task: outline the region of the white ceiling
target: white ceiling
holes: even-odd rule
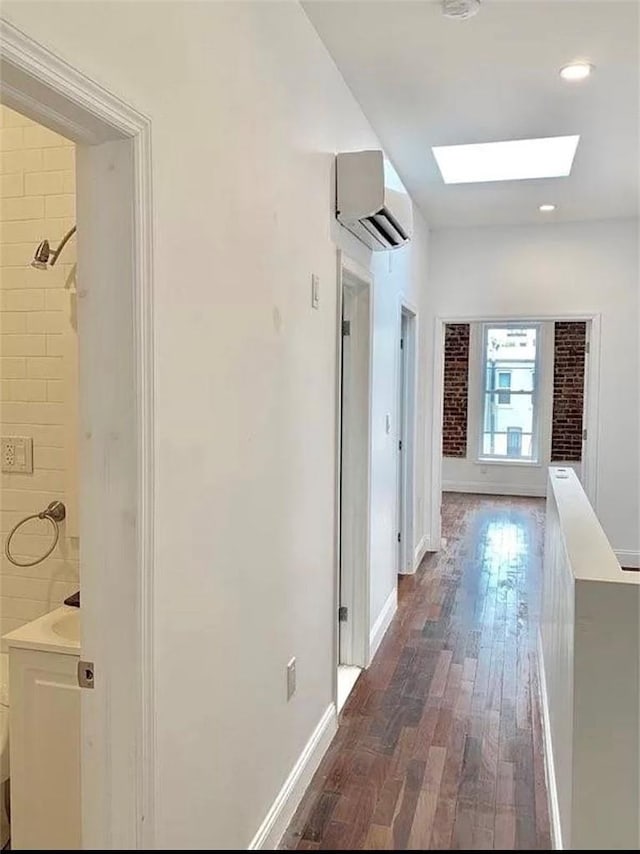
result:
[[[363,2],[312,0],[303,6],[383,143],[385,149],[431,227],[530,223],[638,216],[639,176],[639,4],[632,0],[484,0],[478,16],[462,22],[443,18],[438,0],[367,0]],[[430,146],[564,135],[581,134],[572,174],[567,178],[444,186]],[[559,67],[577,58],[589,59],[597,68],[588,81],[570,84],[559,78]],[[540,203],[556,203],[558,211],[544,215],[537,210]]]

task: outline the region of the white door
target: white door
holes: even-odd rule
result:
[[[410,573],[414,570],[413,561],[413,491],[415,408],[415,397],[416,315],[404,306],[401,312],[399,342],[397,445],[397,573]]]
[[[398,511],[397,530],[397,573],[406,572],[407,529],[406,520],[407,503],[406,496],[406,487],[407,473],[406,469],[407,439],[407,323],[407,317],[403,311],[401,318],[399,365],[398,436],[397,448],[398,460],[397,468],[398,476],[398,488],[397,507]]]
[[[370,325],[371,319],[370,282],[350,276],[343,268],[343,309],[341,323],[341,366],[340,477],[339,592],[339,664],[368,666],[369,612],[369,523],[370,503],[369,499],[370,479]]]
[[[339,664],[354,664],[353,635],[353,611],[355,603],[355,583],[357,551],[356,484],[354,474],[354,447],[356,411],[354,365],[352,354],[352,333],[355,333],[355,296],[350,288],[345,287],[343,294],[341,366],[341,449],[340,506],[341,510],[339,558],[340,578],[339,631]]]

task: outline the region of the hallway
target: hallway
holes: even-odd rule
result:
[[[428,557],[416,575],[400,578],[398,611],[371,668],[361,676],[341,715],[339,730],[283,839],[282,848],[307,850],[382,849],[550,849],[550,837],[538,695],[536,638],[538,598],[543,541],[544,501],[540,499],[473,496],[449,493],[443,500],[443,533],[447,544],[438,555]]]

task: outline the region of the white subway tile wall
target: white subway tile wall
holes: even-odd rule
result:
[[[29,266],[38,243],[46,237],[53,247],[75,222],[75,144],[4,106],[0,108],[0,434],[33,437],[33,474],[1,473],[0,528],[3,543],[0,578],[0,635],[14,629],[58,606],[79,587],[79,542],[77,536],[76,439],[77,399],[77,334],[75,324],[75,238],[68,243],[55,268],[42,271]],[[50,557],[35,567],[14,567],[6,558],[3,547],[11,527],[27,514],[39,511],[54,499],[66,501],[69,517],[61,527],[60,543]],[[48,523],[34,521],[13,539],[12,551],[24,561],[45,552],[50,534]]]

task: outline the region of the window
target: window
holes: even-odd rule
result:
[[[506,406],[511,404],[511,396],[510,392],[511,384],[511,371],[498,371],[498,389],[507,389],[510,391],[498,391],[498,404]]]
[[[502,459],[512,461],[535,462],[537,455],[537,374],[539,327],[534,324],[483,324],[482,410],[480,452],[480,459]]]

